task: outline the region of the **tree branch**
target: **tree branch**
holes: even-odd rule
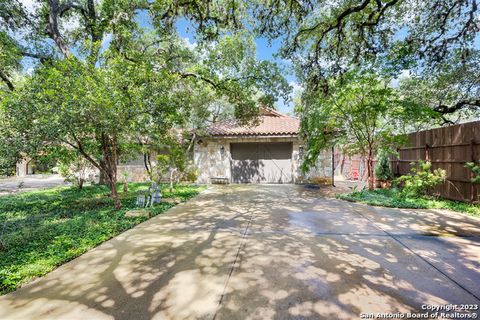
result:
[[[15,88],[13,84],[6,73],[1,69],[0,70],[0,77],[5,84],[6,84],[10,91],[14,91]]]
[[[52,60],[52,57],[45,55],[28,51],[23,49],[21,49],[20,53],[25,57],[31,57],[29,58],[39,59],[41,63],[45,63],[47,61]]]
[[[220,84],[215,82],[212,80],[208,78],[198,74],[189,72],[185,73],[179,73],[181,72],[177,73],[181,78],[185,78],[192,77],[199,79],[208,83],[213,86],[213,87],[218,89],[221,88]]]
[[[328,26],[320,33],[320,37],[317,41],[317,48],[319,47],[319,43],[321,43],[327,34],[336,29],[340,28],[345,18],[354,13],[364,10],[371,1],[372,0],[364,0],[362,3],[356,6],[347,8],[336,17],[335,24]],[[322,26],[322,23],[319,23],[311,27],[299,30],[299,31],[294,38],[293,44],[294,49],[297,45],[299,37],[304,33],[308,33],[316,30]]]
[[[479,107],[480,109],[480,99],[470,99],[466,100],[463,100],[459,101],[453,105],[449,106],[441,104],[437,105],[439,106],[434,107],[434,111],[438,112],[442,114],[450,114],[455,112],[463,108],[468,106],[473,107]]]
[[[81,142],[76,138],[75,134],[71,133],[76,143],[76,145],[65,140],[63,141],[72,147],[80,152],[85,158],[88,161],[94,166],[101,171],[105,171],[100,164],[93,159],[90,155],[86,153]]]
[[[48,0],[48,6],[47,23],[45,29],[46,34],[53,40],[64,56],[69,56],[70,52],[66,43],[62,36],[60,34],[58,27],[58,17],[63,14],[69,9],[73,8],[73,3],[68,3],[61,5],[59,4],[58,0]]]

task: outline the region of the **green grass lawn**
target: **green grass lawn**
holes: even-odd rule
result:
[[[4,245],[0,249],[0,294],[4,294],[13,290],[36,277],[44,275],[60,265],[78,256],[92,248],[122,232],[148,219],[144,217],[125,217],[125,212],[134,208],[137,194],[149,186],[145,183],[130,183],[128,193],[122,193],[122,185],[118,185],[119,193],[122,204],[122,209],[117,211],[113,209],[113,202],[108,196],[108,189],[104,186],[87,186],[80,190],[70,187],[57,188],[23,193],[15,195],[0,197],[0,237]],[[179,198],[183,201],[190,199],[202,190],[200,186],[178,185],[172,195],[168,192],[166,187],[162,187],[163,198]],[[174,204],[163,202],[149,209],[152,216],[159,214],[174,206]]]
[[[338,194],[337,198],[344,200],[355,202],[359,202],[371,205],[378,206],[401,208],[432,209],[447,209],[468,214],[474,216],[480,217],[480,205],[442,199],[412,198],[406,198],[401,196],[398,189],[393,188],[391,189],[383,189],[354,191],[350,193]]]

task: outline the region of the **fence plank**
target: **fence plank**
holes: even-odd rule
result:
[[[480,163],[480,121],[467,123],[417,132],[409,134],[407,136],[408,145],[398,149],[398,158],[392,158],[392,165],[395,169],[394,172],[398,175],[409,174],[411,167],[411,163],[420,160],[431,160],[433,169],[440,168],[446,170],[447,178],[446,182],[440,186],[436,190],[442,197],[455,200],[477,202],[480,194],[480,186],[471,182],[473,173],[465,167],[465,162],[473,162]]]

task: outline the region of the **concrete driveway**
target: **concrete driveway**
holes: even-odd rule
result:
[[[0,298],[0,319],[360,319],[361,313],[425,313],[425,305],[442,306],[449,304],[480,305],[480,220],[456,214],[377,208],[320,197],[317,192],[290,185],[212,187],[188,203],[183,204],[128,231],[23,288]]]
[[[65,182],[63,177],[57,174],[50,175],[30,175],[23,177],[16,177],[0,178],[0,195],[12,194],[13,193],[23,192],[35,190],[69,185],[70,184]]]

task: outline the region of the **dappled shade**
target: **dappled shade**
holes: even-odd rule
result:
[[[431,211],[419,211],[377,208],[319,197],[319,191],[306,190],[302,186],[282,185],[237,185],[212,187],[190,202],[179,206],[126,232],[60,268],[36,282],[0,299],[0,318],[7,319],[34,317],[38,319],[66,318],[71,319],[235,319],[325,318],[353,319],[363,312],[390,312],[421,311],[422,304],[479,303],[480,289],[474,285],[480,281],[480,220],[453,214]]]

